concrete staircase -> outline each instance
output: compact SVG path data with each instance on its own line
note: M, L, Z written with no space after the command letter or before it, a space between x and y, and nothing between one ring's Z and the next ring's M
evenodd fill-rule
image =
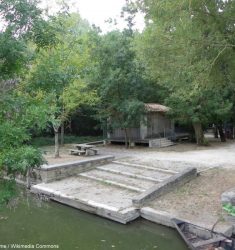
M157 139L150 139L149 142L149 147L152 148L157 148L166 147L174 145L174 143L170 140L166 138L159 138Z
M137 165L121 162L110 162L104 165L100 164L95 168L82 172L76 174L72 177L65 178L46 183L42 183L35 185L31 188L31 192L48 196L52 200L86 211L93 213L112 220L120 222L124 224L135 219L140 216L140 210L133 205L133 199L144 193L154 187L158 186L166 179L172 177L175 173L171 171L147 166Z
M145 168L138 166L132 166L118 163L112 163L97 167L96 169L85 172L78 175L87 179L114 186L132 191L143 192L147 190L153 186L172 176L172 173L159 171L152 168Z
M74 171L74 175L47 182L40 183L31 187L31 192L36 194L48 196L52 200L113 220L124 224L137 218L141 215L141 209L146 202L167 192L176 186L187 181L196 176L196 169L190 169L181 173L176 172L172 170L158 167L141 165L118 161L110 161L106 164L100 164L93 168L83 162L86 166L82 165L83 172ZM49 181L54 177L59 177L52 171L55 166L51 166L51 171L47 170L52 176L47 176ZM62 166L65 167L59 170L62 172L68 171L68 166ZM56 172L59 172L57 165ZM86 172L83 167L87 168ZM144 211L145 215L148 211ZM75 165L81 169L81 167Z

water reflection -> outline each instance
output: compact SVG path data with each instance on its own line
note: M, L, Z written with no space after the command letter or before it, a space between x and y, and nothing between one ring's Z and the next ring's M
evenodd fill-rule
M129 250L146 250L150 249L173 250L183 250L187 249L181 239L175 231L168 228L156 225L145 220L138 220L127 225L117 223L56 203L43 200L43 197L38 197L21 191L17 201L14 201L11 206L0 211L0 244L10 244L14 243L23 244L58 244L60 249L70 250L74 249L89 250L104 250L108 249Z

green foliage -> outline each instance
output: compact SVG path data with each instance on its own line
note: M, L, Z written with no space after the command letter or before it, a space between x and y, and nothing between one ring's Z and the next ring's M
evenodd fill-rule
M30 58L30 54L27 47L27 42L34 32L35 27L44 21L41 16L42 11L37 7L38 1L34 0L30 1L24 0L2 0L0 3L0 12L2 23L2 29L0 35L0 79L7 79L10 77L18 77L22 69L28 68L28 61ZM37 37L42 37L44 33L42 30L37 32Z
M23 128L19 126L17 127L9 121L7 121L1 124L0 125L0 132L1 142L0 149L3 150L9 148L18 146L23 143L29 140L30 137L29 136L26 131L22 129Z
M103 140L104 138L101 136L81 136L65 135L64 140L65 144L70 144L77 143L75 144L84 143L95 141ZM30 144L36 147L50 146L54 145L54 138L52 137L36 137L31 139Z
M144 68L136 60L136 56L133 47L133 39L134 35L131 30L126 30L122 32L114 31L109 33L100 38L96 51L95 57L97 62L93 75L92 87L97 89L97 93L100 99L100 102L98 108L98 116L105 124L109 118L110 120L109 125L113 128L119 127L125 129L138 126L144 113L145 87L147 91L149 86L150 86L144 77Z
M37 1L17 0L2 0L0 3L0 12L3 23L3 27L0 36L0 124L0 136L1 140L0 151L0 168L10 176L13 177L18 173L25 174L29 168L39 166L43 161L42 155L38 150L26 145L30 138L30 130L33 126L36 129L41 129L45 127L47 119L47 105L40 103L40 94L30 96L22 90L22 72L25 71L30 63L30 55L27 47L27 43L31 33L36 24L42 21L41 16L41 11L37 6ZM6 182L6 192L1 193L0 202L7 201L12 194L13 190Z
M34 168L38 167L44 163L45 163L45 161L42 156L41 152L37 149L30 146L22 146L18 148L13 148L5 150L2 151L0 155L0 165L7 171L7 175L12 176L14 177L15 175L20 173L21 174L26 175L28 169L30 168Z
M235 206L234 206L229 203L228 204L224 204L223 207L223 208L229 215L234 216L235 216Z
M38 1L34 0L30 1L24 0L17 1L19 0L2 0L0 3L0 12L1 16L7 24L7 25L6 29L12 32L17 35L23 35L27 33L40 18L42 11L37 7Z
M5 79L8 77L20 72L22 66L25 65L27 57L25 44L22 42L18 40L10 34L6 32L2 32L4 33L0 33L0 79Z
M137 41L137 50L139 58L147 65L148 72L152 79L161 84L168 89L168 95L165 99L166 104L171 107L171 114L175 119L190 123L202 123L206 124L233 119L234 101L234 97L233 92L235 79L234 64L235 60L234 45L234 26L233 21L234 1L223 1L219 0L213 1L196 0L188 1L184 0L168 1L161 0L157 1L145 0L138 1L139 6L145 14L147 27Z
M54 27L57 27L57 31L56 36L60 42L53 47L41 49L38 53L30 74L27 87L31 93L37 93L38 90L44 92L45 96L51 95L51 101L55 109L54 118L51 120L57 120L59 124L64 121L70 113L74 111L83 103L90 104L95 102L96 98L95 91L88 91L85 78L86 76L86 69L89 65L90 61L89 49L87 46L87 34L89 31L89 26L81 20L80 16L76 15L69 16L67 15L60 15L56 18L54 18ZM83 24L82 28L78 28L80 24Z
M39 129L44 128L46 124L47 119L47 105L41 105L37 98L33 99L28 96L24 96L16 90L12 90L12 91L5 93L3 97L0 93L0 103L2 104L2 108L0 111L0 136L1 140L0 151L0 166L6 170L7 174L11 175L15 175L17 173L25 174L28 168L32 167L36 167L40 165L43 161L41 153L35 149L29 146L24 145L30 140L30 134L29 132L31 127Z
M83 21L78 14L68 15L64 13L54 17L50 24L54 29L57 42L56 44L50 44L53 46L43 46L37 51L35 59L28 77L25 89L29 94L33 96L41 93L43 97L41 102L46 102L48 106L48 123L54 128L55 137L58 138L59 129L64 122L83 104L89 105L91 106L97 103L98 99L95 90L88 89L87 78L88 72L91 66L90 48L91 44L88 40L89 34L92 31L87 22ZM58 140L56 139L55 142L55 157L59 157L59 149Z
M82 80L81 79L77 79L69 84L68 87L65 88L63 93L62 98L64 104L64 108L66 112L71 113L73 112L79 107L83 104L85 104L89 106L93 106L98 103L99 99L95 90L91 90L89 89L87 84Z
M126 100L121 103L119 107L117 107L117 110L120 115L118 118L120 118L120 121L122 121L122 123L118 122L118 124L116 124L117 127L122 128L127 128L138 127L141 120L142 120L142 116L145 111L145 109L143 103L143 102L134 99L132 100ZM115 126L115 121L116 119L114 117L114 122L113 126Z
M37 50L43 49L55 46L60 42L56 35L58 32L62 32L62 28L58 30L58 27L56 27L53 21L53 18L46 21L42 19L36 23L35 24L32 29L29 35L29 39L36 44L37 48Z

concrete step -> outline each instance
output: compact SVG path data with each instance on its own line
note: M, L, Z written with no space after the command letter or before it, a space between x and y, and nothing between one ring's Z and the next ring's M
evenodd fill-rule
M120 182L113 177L108 176L108 177L104 175L102 177L102 174L98 174L97 172L89 171L90 172L85 172L78 175L88 179L102 183L107 185L107 184L115 187L122 188L133 191L141 193L142 192L146 191L146 189L139 187L131 185L131 183L126 183L123 179L122 182ZM100 172L102 173L101 170Z
M165 143L161 143L160 147L161 146L162 147L166 147L174 145L175 144L171 142L167 142Z
M151 181L157 183L158 183L163 181L161 179L157 179L150 177L140 175L131 173L129 172L120 171L112 169L108 169L104 167L98 167L98 169L105 172L109 172L110 173L119 175L129 177L140 180Z
M174 143L170 140L166 139L165 140L161 140L161 143Z
M169 174L176 174L179 172L177 171L170 170L168 169L164 169L162 168L149 166L143 165L133 163L118 161L116 160L111 162L119 165L122 165L129 166L137 168L141 168L145 169L150 170L161 172Z
M175 144L173 142L169 141L162 141L164 142L160 142L161 145L168 144Z
M98 168L84 173L81 173L80 176L91 178L98 181L106 182L106 183L114 185L132 190L140 192L142 192L150 188L156 184L156 182L155 181L147 180L140 180L131 176L132 177L118 174L120 173L115 173L107 171L103 169Z
M149 142L150 143L150 147L166 147L174 145L174 143L170 140L166 138L162 138L158 139L154 139Z
M166 138L162 138L160 139L156 139L162 142L168 142L170 140Z
M131 177L140 180L151 181L157 183L161 182L166 179L172 176L172 173L168 173L160 171L149 169L139 167L135 166L125 165L113 163L111 163L103 166L97 167L97 169L110 172L110 173L119 174L119 175Z

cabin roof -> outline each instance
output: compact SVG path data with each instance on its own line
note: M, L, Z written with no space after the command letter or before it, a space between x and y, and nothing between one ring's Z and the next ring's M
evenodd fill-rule
M170 108L160 104L154 103L145 103L145 107L147 112L161 112L165 113L168 112Z

